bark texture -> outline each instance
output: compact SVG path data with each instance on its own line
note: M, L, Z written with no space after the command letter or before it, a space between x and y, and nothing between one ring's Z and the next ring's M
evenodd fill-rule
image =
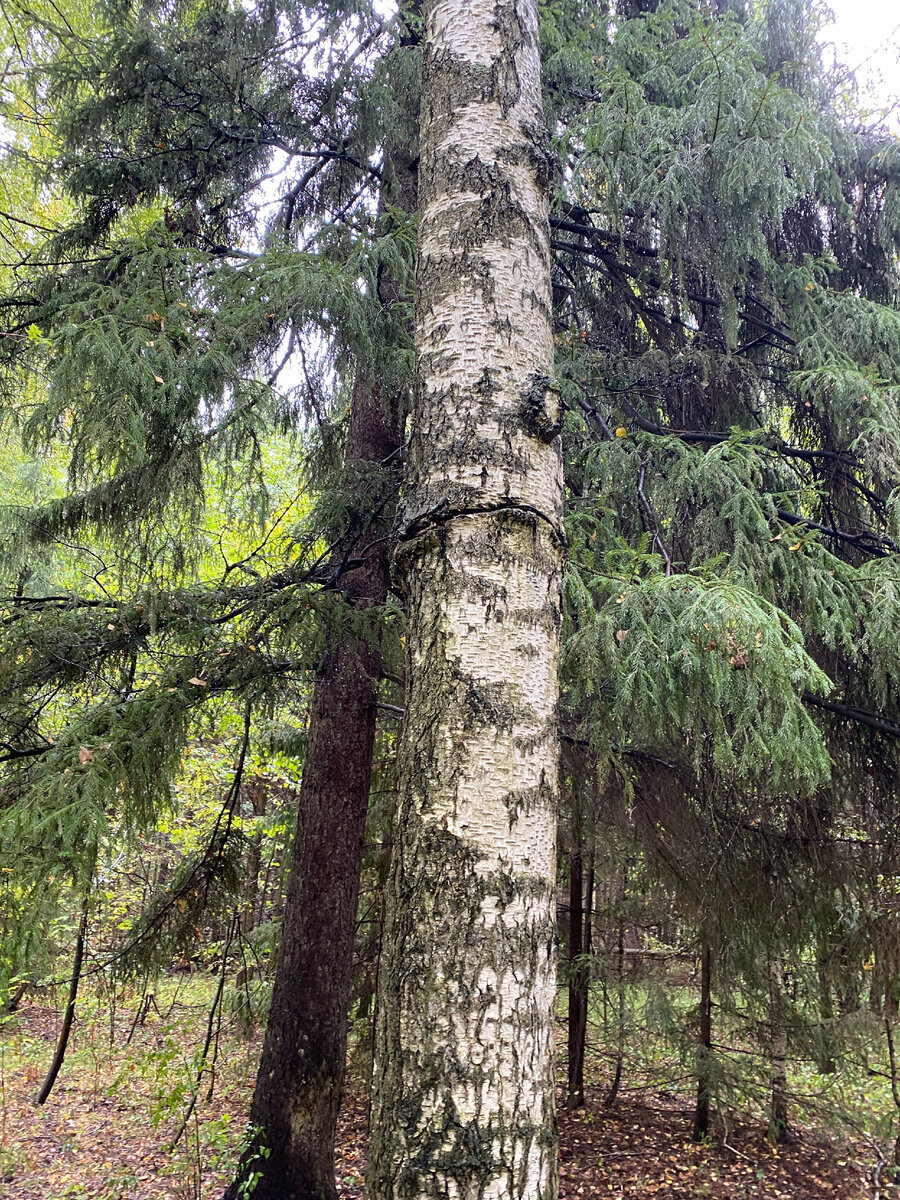
M616 992L617 1004L616 1051L614 1075L604 1100L604 1107L610 1108L615 1104L621 1084L624 1062L625 1042L625 928L623 917L620 913L618 926L617 949L617 987ZM626 882L623 876L622 901L624 906Z
M370 1194L378 1200L526 1198L548 1200L557 1193L553 1055L555 819L558 785L557 678L562 493L558 403L553 389L545 148L540 103L537 0L431 0L423 6L426 24L422 95L415 416L397 565L408 606L408 700L401 747L401 783L380 981L370 1161Z
M335 636L314 689L281 941L267 1026L250 1116L254 1136L225 1200L240 1196L239 1185L258 1175L252 1194L255 1200L331 1200L335 1197L334 1142L344 1074L358 895L375 734L377 694L382 665L378 643L349 634ZM346 460L380 463L399 453L406 407L397 396L384 396L376 383L362 370L354 388L345 453ZM358 609L385 603L389 583L388 538L393 522L393 505L378 503L355 547L381 543L381 551L365 555L365 563L342 577L345 599ZM394 152L390 163L399 191L390 200L405 212L416 211L416 171L410 157ZM395 282L384 276L378 290L384 305L400 300Z

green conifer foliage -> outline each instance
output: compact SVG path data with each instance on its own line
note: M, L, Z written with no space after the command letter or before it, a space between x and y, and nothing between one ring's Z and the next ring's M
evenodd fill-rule
M686 687L682 713L721 728L714 754L747 777L764 772L778 786L781 754L813 788L829 771L821 713L800 713L804 694L857 701L888 666L876 663L876 630L895 616L889 584L898 441L896 391L900 352L895 295L892 160L897 150L891 136L855 131L839 110L801 12L737 13L665 3L633 20L600 21L581 51L579 85L570 62L551 83L563 161L556 220L559 300L568 320L560 335L558 371L570 412L572 678L596 696L623 697L597 716L617 711L621 739L648 721L685 730L674 704ZM803 33L790 66L771 66L770 43L785 22ZM727 747L744 720L751 726L757 754L729 761ZM890 721L895 711L882 681L877 709ZM860 242L878 242L867 259L876 269L861 269ZM758 668L772 707L752 693ZM879 589L879 616L869 621L873 586ZM589 652L599 670L580 671ZM573 92L582 102L566 111Z
M567 475L571 545L567 583L566 724L575 743L590 744L629 810L633 831L682 913L712 948L719 981L738 980L765 1024L774 962L810 963L827 943L833 967L845 938L838 915L851 906L877 909L882 958L893 938L884 855L895 840L898 712L894 662L898 416L897 139L884 129L865 129L822 62L810 6L778 0L761 8L674 2L604 14L547 6L548 92L560 154L556 209L558 374L568 408ZM858 970L865 936L844 956L849 976ZM805 1036L797 1005L787 1010L795 1044ZM881 876L860 867L877 860Z
M385 67L382 54L400 34L363 2L355 6L105 5L90 11L49 5L12 11L6 25L19 60L2 99L10 122L29 112L3 168L18 182L30 172L50 202L38 228L24 225L4 280L0 429L23 464L4 487L0 693L0 853L17 875L8 913L22 914L34 879L85 884L114 839L139 836L170 808L186 745L211 724L228 730L238 712L298 719L331 628L366 638L378 617L338 603L342 576L358 560L369 511L384 503L389 472L376 465L337 471L341 433L354 372L361 361L388 391L410 372L411 350L406 305L382 306L375 285L383 269L402 286L409 270L413 223L397 211L378 221L373 198L382 184L384 130L403 127L406 97L418 86L410 67ZM233 886L233 846L207 857ZM152 910L145 919L147 938L163 929ZM266 723L252 720L254 745Z

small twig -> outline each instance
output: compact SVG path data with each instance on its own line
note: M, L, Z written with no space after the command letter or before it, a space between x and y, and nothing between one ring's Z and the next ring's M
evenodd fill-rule
M227 939L223 949L222 962L216 993L209 1014L205 1039L193 1092L185 1114L174 1137L166 1148L170 1154L184 1135L196 1105L216 1025L216 1017L222 1001L231 945L240 915L236 910L232 915Z
M723 1140L721 1144L725 1148L744 1160L756 1165L757 1161L749 1156L738 1150L727 1142Z
M673 572L672 562L660 536L657 519L653 509L644 493L643 486L645 475L645 467L641 465L637 487L638 495L647 514L650 522L653 540L658 547L666 564L665 569L665 577L670 577Z
M883 1169L886 1161L882 1146L876 1146L877 1160L875 1165L872 1169L871 1173L873 1192L873 1200L881 1200L881 1178Z

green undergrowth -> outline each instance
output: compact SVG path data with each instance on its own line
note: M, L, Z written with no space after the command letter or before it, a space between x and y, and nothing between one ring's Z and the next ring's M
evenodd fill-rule
M684 1111L687 1136L696 1093L699 988L688 963L631 976L621 985L625 1021L619 1030L619 980L603 977L602 961L591 984L584 1083L590 1100L603 1102L609 1097L620 1049L623 1063L616 1101L673 1101ZM884 1028L878 1016L863 1006L832 1021L830 1055L823 1054L814 1022L789 1024L788 1092L790 1125L807 1136L831 1138L850 1153L891 1161L900 1121L893 1097ZM771 1069L766 1037L767 1027L751 996L733 993L713 1003L712 1118L711 1137L725 1137L736 1123L754 1123L765 1136L771 1090ZM559 1084L565 1089L567 993L563 985L558 993L556 1010L560 1040Z
M259 1046L234 1014L224 1013L204 1065L202 1052L218 981L214 974L202 971L162 976L149 989L119 988L114 1009L103 984L88 982L79 999L77 1019L63 1069L46 1105L38 1109L32 1102L51 1058L62 1014L50 994L27 998L19 1011L0 1018L0 1198L59 1200L86 1195L106 1200L135 1200L161 1196L171 1200L202 1200L227 1182L239 1156ZM195 1091L196 1105L185 1121Z

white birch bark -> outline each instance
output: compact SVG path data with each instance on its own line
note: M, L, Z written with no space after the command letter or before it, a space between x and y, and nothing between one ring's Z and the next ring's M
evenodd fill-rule
M370 1195L378 1200L442 1197L451 1200L549 1200L557 1193L553 1058L555 818L558 774L556 725L562 494L558 404L550 383L553 357L544 138L540 99L536 0L426 0L421 133L416 402L398 570L408 601L408 702L401 749L401 782L380 986L370 1161Z

